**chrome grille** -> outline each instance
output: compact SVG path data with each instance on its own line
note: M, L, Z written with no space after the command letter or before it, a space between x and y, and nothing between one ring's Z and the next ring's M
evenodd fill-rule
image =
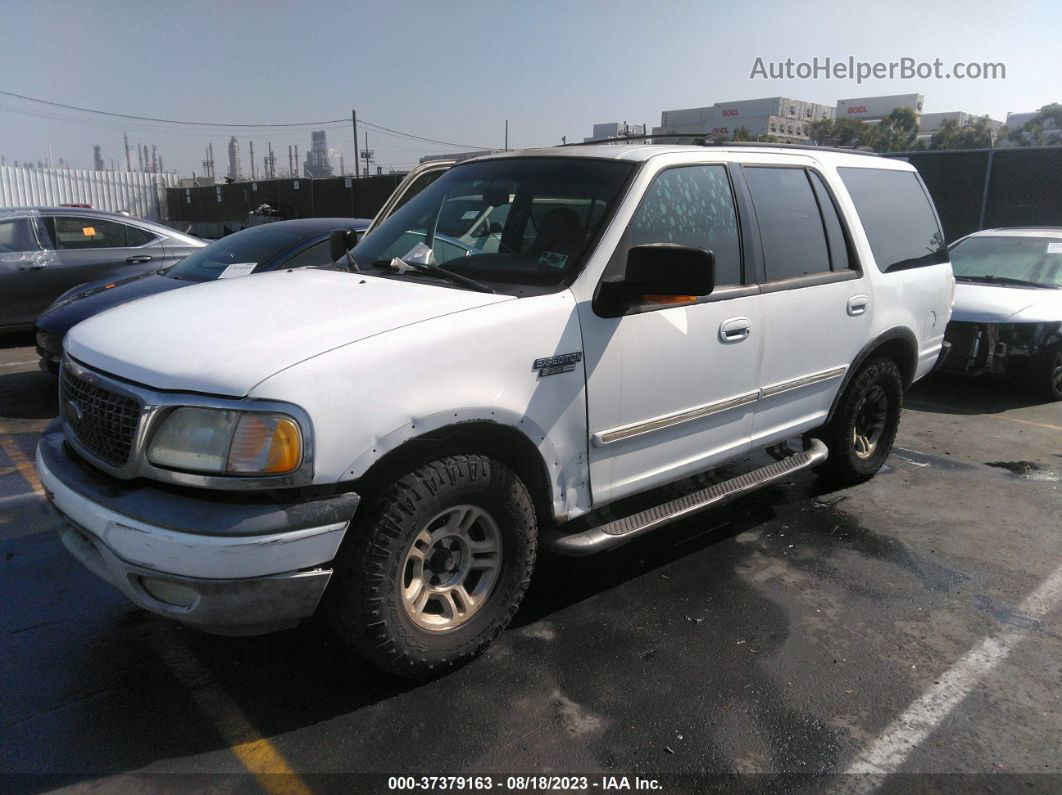
M106 464L117 467L125 465L129 458L136 435L140 413L140 405L135 399L114 392L100 385L79 378L63 367L60 378L60 395L61 409L67 427L76 437L76 441Z

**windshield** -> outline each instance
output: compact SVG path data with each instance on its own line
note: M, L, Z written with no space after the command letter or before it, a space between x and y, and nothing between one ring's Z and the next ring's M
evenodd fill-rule
M280 253L304 240L307 235L289 229L277 228L269 224L240 231L225 237L191 254L165 273L169 278L201 282L247 274L255 270L257 265L264 264Z
M530 158L524 157L471 163L453 168L386 220L351 251L360 267L389 269L394 258L436 266L473 279L513 288L549 288L563 283L580 267L598 230L609 215L634 167L632 163L579 158Z
M954 273L957 279L1006 283L1025 283L1032 286L1062 288L1062 238L989 236L968 238L955 246L950 253Z

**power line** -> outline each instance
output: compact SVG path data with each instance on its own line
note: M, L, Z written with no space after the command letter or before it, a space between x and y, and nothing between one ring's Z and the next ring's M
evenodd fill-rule
M0 94L27 101L63 109L99 115L118 119L205 128L239 129L257 129L267 134L268 129L300 127L304 128L346 124L347 120L342 119L297 123L262 123L258 124L238 123L197 122L133 115L105 111L46 100L0 89ZM411 134L371 122L362 119L361 123L371 128L405 138L459 148L486 149L491 147L452 142Z

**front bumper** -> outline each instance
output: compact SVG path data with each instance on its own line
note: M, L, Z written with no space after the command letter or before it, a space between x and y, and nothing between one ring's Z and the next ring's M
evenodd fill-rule
M1028 361L1059 340L1058 323L997 323L958 321L952 320L946 328L945 339L951 351L941 363L939 369L949 372L974 376L985 374L1004 374L1010 372L1012 367Z
M194 496L173 490L122 482L88 468L65 446L58 422L50 424L37 448L37 470L50 502L64 520L58 533L65 547L89 569L121 591L138 606L204 630L224 634L257 634L293 626L314 612L332 575L332 562L360 499L353 492L319 500L287 503L246 502Z

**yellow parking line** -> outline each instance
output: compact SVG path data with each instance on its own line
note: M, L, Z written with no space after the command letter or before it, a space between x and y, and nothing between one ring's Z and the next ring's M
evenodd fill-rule
M0 446L24 479L37 495L44 496L44 491L33 465L18 447L10 436L0 434Z
M252 774L263 789L273 795L304 795L312 792L309 786L302 780L280 752L268 739L263 738L233 700L222 690L192 652L173 638L170 632L159 630L153 636L155 649L177 678L190 693L200 710L208 716L221 736L230 746L231 751L247 771Z
M1000 417L992 415L988 415L998 420L1024 424L1052 430L1062 431L1062 426L1039 422L1008 417Z

